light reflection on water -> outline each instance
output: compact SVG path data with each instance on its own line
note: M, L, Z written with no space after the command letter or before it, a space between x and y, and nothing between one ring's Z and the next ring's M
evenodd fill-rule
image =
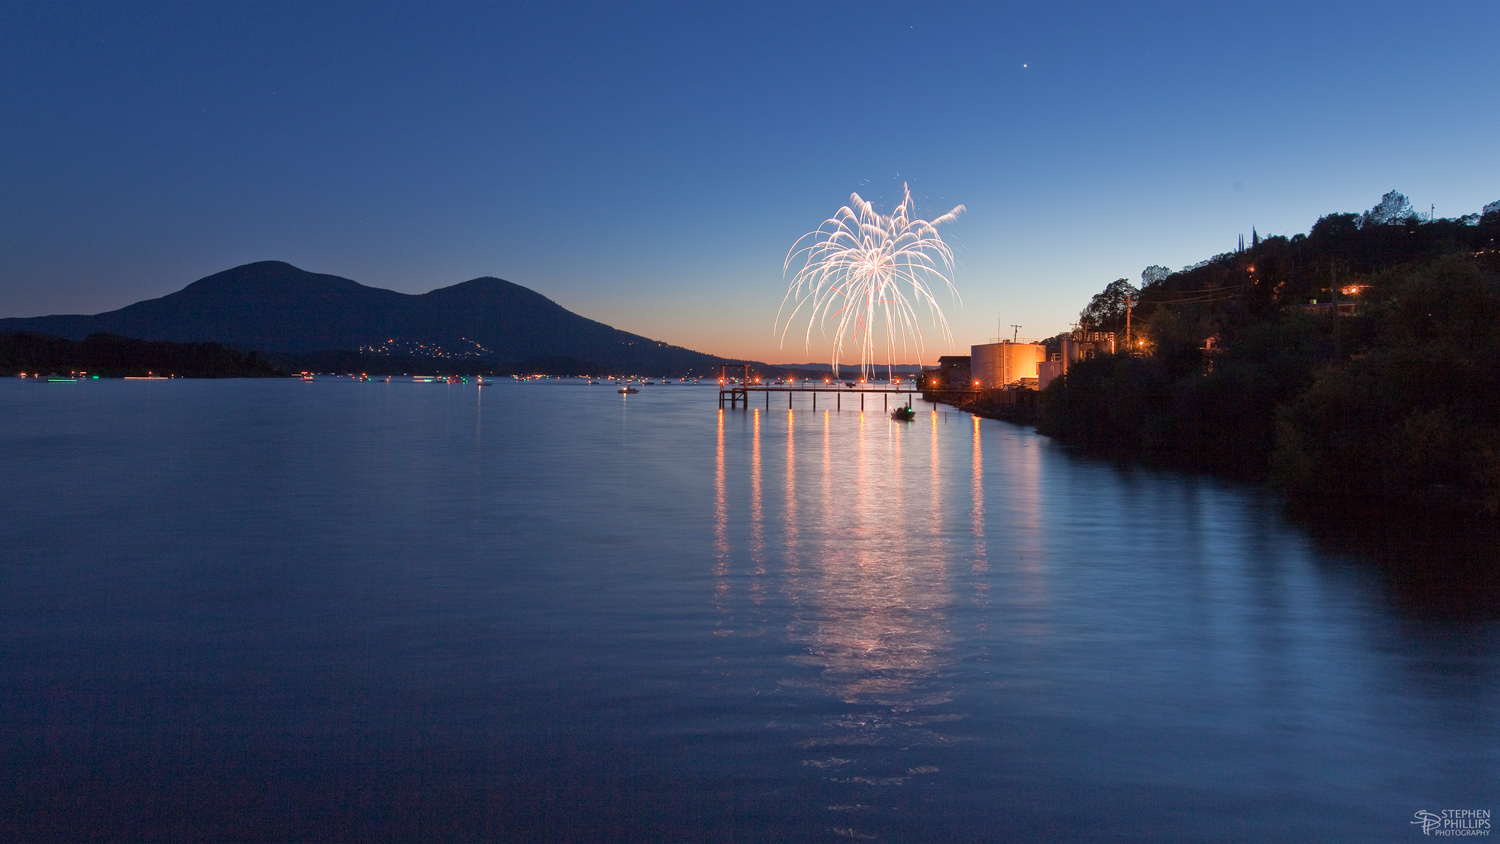
M1026 798L1057 807L1017 819L1013 840L1149 840L1176 835L1192 840L1266 840L1294 827L1325 841L1405 835L1405 816L1374 804L1408 802L1443 786L1416 786L1400 761L1433 737L1373 699L1390 691L1354 691L1350 666L1322 637L1361 614L1344 594L1321 611L1315 608L1332 597L1299 534L1252 494L1198 479L1117 470L1067 457L1030 432L948 411L924 414L908 425L866 412L822 412L818 451L798 460L795 411L777 428L751 416L756 448L785 448L783 502L765 500L751 475L758 511L783 509L784 536L754 533L747 539L780 550L790 665L807 670L777 679L784 694L815 694L842 705L795 726L777 719L767 737L806 752L804 789L816 792L837 836L922 834L898 810L918 795L995 820ZM1101 813L1135 801L1190 805L1164 826L1144 813L1079 832L1065 821L1073 798ZM1492 748L1459 767L1484 773L1480 789L1450 781L1464 799L1483 802L1495 782ZM822 503L813 519L798 518L797 489L818 488ZM988 798L957 786L950 777L993 782ZM1368 726L1326 732L1338 711ZM1495 662L1490 658L1484 697L1495 707ZM1211 820L1226 814L1248 820L1228 833ZM1492 736L1493 728L1465 717L1452 738L1471 728ZM1374 724L1407 723L1400 739ZM996 828L956 823L968 835Z
M981 430L981 419L977 416L972 418L972 448L971 467L972 479L970 488L971 506L971 543L970 566L973 573L971 602L977 609L989 606L988 585L982 576L989 568L985 525L984 500L983 444ZM985 622L980 622L977 627L982 630L987 628Z
M898 454L907 426L887 420L873 421L861 412L852 451L835 454L831 436L824 437L824 452L819 463L828 471L822 482L829 492L818 533L823 539L788 601L793 608L788 625L789 638L802 650L792 663L818 668L818 677L811 684L843 702L905 710L945 698L920 685L948 659L943 607L950 601L944 568L932 565L933 553L909 527L918 514L930 519L938 503L932 500L908 501L902 478L905 469ZM880 725L861 724L857 735L828 737L826 743L867 742Z
M0 769L10 772L1 812L27 840L183 839L854 840L1397 840L1418 808L1493 808L1500 768L1500 640L1492 615L1435 617L1393 599L1377 568L1310 542L1252 490L1076 460L1028 431L943 409L900 424L881 412L810 407L714 411L712 390L646 388L614 407L614 391L533 384L470 388L324 382L310 384L169 382L149 395L120 382L69 393L0 383L0 446L25 482L0 486L0 546L8 550L0 644Z

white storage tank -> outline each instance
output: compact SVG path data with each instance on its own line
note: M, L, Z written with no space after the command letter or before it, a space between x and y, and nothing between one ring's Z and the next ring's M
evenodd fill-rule
M1024 379L1030 379L1033 383L1039 376L1039 365L1046 360L1045 347L1039 344L1003 341L995 343L971 346L971 369L973 379L979 382L979 386L986 389L996 389L1018 384Z

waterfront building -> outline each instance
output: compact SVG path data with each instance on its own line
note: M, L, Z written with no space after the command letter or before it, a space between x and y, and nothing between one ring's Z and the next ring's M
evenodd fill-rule
M921 386L926 389L949 389L953 390L968 389L973 386L971 372L971 356L939 356L937 368L923 368Z
M998 389L1010 386L1036 386L1039 372L1039 365L1046 360L1045 346L1033 343L1022 343L1002 340L998 342L971 346L971 379L984 389Z

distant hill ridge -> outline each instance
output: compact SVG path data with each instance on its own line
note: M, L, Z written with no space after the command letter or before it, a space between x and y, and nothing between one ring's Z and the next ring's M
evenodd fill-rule
M278 260L242 265L204 278L175 293L102 314L0 319L0 333L31 332L80 340L90 334L105 332L125 337L183 343L210 342L274 353L305 353L381 346L391 340L472 352L477 343L488 360L513 361L557 356L585 360L608 370L651 372L706 372L727 360L622 331L574 313L526 287L488 276L416 295L366 286L335 275L312 273Z

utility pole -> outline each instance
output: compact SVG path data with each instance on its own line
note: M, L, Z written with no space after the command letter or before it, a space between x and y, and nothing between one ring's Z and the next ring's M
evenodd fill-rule
M1014 324L1010 324L1013 329L1013 344L1017 341L1019 328L1024 326Z

